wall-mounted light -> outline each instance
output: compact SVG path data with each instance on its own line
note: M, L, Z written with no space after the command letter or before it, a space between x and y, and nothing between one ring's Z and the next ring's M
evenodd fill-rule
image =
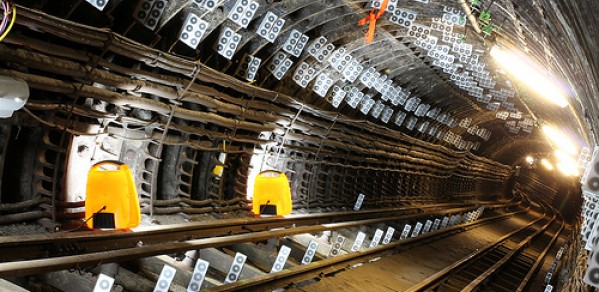
M559 171L565 175L568 176L576 176L580 175L580 174L577 162L574 160L565 160L558 162L556 165Z
M570 155L578 155L578 146L570 140L571 139L561 132L557 130L553 127L549 125L544 125L542 128L543 132L552 145L558 149Z
M541 163L546 169L551 171L552 170L554 169L553 165L550 161L546 159L542 159L541 162Z
M534 162L534 158L531 156L526 156L525 160L528 164L532 165Z
M0 118L7 118L12 116L14 111L21 109L27 101L30 93L28 84L24 81L7 76L0 76Z
M548 78L546 73L538 70L539 66L535 65L532 61L496 43L490 51L491 56L497 61L497 63L512 75L522 81L530 88L538 93L539 95L563 108L569 104L565 93Z
M556 165L558 169L562 173L567 176L576 176L580 175L578 162L573 155L563 152L565 151L557 150L553 153L557 161L558 161Z

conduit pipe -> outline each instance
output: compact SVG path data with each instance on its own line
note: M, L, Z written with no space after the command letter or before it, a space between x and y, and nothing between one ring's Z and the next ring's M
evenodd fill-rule
M472 12L471 7L467 4L466 0L458 0L462 8L475 31L479 34L483 33L477 21L476 17Z

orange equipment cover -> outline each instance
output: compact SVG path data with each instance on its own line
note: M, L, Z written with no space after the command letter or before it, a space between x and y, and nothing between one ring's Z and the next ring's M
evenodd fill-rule
M140 210L139 201L131 171L127 165L118 161L103 161L93 165L88 174L88 178L86 190L86 205L85 210L86 218L90 218L87 223L88 227L93 228L93 215L96 213L110 213L114 214L114 223L116 229L126 229L136 227L140 224L141 215ZM109 170L101 169L101 167L110 163L118 168L115 170Z

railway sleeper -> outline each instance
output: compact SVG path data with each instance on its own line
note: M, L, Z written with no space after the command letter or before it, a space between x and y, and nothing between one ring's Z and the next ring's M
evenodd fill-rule
M491 264L486 263L484 264L479 264L477 263L481 263L479 262L476 263L478 264L463 268L459 273L462 273L471 274L475 276L471 279L473 279L477 277L484 272L490 267L493 265Z
M467 285L471 282L471 279L461 278L463 277L455 276L457 277L453 277L445 283L437 288L436 291L440 292L451 291L460 291Z
M491 251L483 256L478 262L483 262L487 263L490 262L492 266L495 262L503 258L507 253L502 250L495 249Z
M472 269L468 268L462 271L458 274L455 276L458 277L461 279L467 280L469 282L477 277L483 272L487 269L486 268L484 269L480 267L472 267Z
M512 288L506 288L511 286L495 285L490 285L480 290L483 292L496 292L500 291L505 292L512 292L515 290Z

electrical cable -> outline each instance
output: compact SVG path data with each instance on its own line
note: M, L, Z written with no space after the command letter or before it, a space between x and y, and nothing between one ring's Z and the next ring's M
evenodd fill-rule
M6 37L11 30L16 19L16 7L13 6L12 9L12 18L10 23L8 27L0 37L0 42Z
M48 121L46 121L41 118L37 116L28 109L24 107L20 110L22 110L31 116L32 118L40 123L52 128L62 129L59 125ZM78 131L74 129L70 128L66 128L62 130L64 130L73 135L88 136L95 136L99 134L101 133L89 133Z
M2 2L0 3L3 10L3 14L2 21L0 24L0 32L3 32L9 20L9 14L10 8L7 2Z
M94 213L83 221L84 222L79 222L78 226L74 228L66 230L63 230L63 232L71 232L79 230L82 227L86 225L88 221L92 219L95 215L106 209L106 206L104 206L96 212Z

